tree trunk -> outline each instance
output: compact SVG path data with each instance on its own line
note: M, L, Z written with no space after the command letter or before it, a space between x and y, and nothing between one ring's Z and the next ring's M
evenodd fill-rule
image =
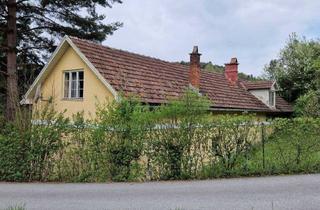
M17 5L16 0L8 0L7 3L8 12L7 23L7 45L8 49L7 54L7 80L6 84L7 86L6 105L6 119L9 121L14 121L18 107L18 95L17 72L17 66L16 43L16 38L17 34L16 23L16 15Z

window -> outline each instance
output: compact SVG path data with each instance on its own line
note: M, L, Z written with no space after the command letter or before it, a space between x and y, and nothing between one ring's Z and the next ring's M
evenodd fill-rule
M275 91L269 91L269 105L271 106L275 106L275 99L276 95L275 97Z
M84 80L84 75L83 71L66 71L64 74L64 98L73 99L79 99L83 98Z

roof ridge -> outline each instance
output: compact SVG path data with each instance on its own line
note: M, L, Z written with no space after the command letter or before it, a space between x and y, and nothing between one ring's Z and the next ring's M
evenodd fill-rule
M120 52L124 52L131 55L134 55L146 58L163 62L174 65L180 66L185 68L189 68L189 65L182 64L178 61L168 61L158 58L142 54L134 52L131 52L126 50L115 48L105 45L101 44L103 43L99 43L89 40L88 40L73 36L69 36L70 38L79 40L80 41L87 42L85 43L97 45L101 47L106 48L113 50L119 51ZM201 70L206 72L216 74L221 75L225 74L222 72L216 72L208 70L204 68L201 68Z
M224 75L224 72L217 72L203 68L200 69L205 72L210 73L221 75Z
M158 61L167 63L173 65L177 65L181 66L186 67L186 66L177 62L173 61L172 62L168 61L158 58L142 54L134 52L131 52L127 50L124 50L108 46L101 43L96 42L89 40L88 40L73 36L68 36L72 39L74 39L91 44L97 45L101 47L106 48L113 50L120 51L118 52L123 52L128 54L143 57L149 59L156 60Z
M246 82L250 82L254 83L263 82L274 82L274 80L248 80L244 79L241 81Z

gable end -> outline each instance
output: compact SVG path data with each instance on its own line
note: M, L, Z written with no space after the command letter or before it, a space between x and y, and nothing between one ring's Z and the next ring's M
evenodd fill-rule
M81 59L89 68L104 85L112 94L114 96L115 100L120 100L116 91L106 80L94 66L86 57L80 50L72 41L68 36L65 36L50 58L49 60L28 90L21 101L20 100L20 104L32 104L33 102L32 98L36 91L38 85L40 85L46 78L49 74L53 68L58 62L68 48L69 47L71 47Z

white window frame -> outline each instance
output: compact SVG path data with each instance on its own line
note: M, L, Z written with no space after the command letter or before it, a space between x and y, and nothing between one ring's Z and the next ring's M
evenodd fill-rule
M276 101L276 92L272 90L269 90L269 105L273 107L275 107ZM271 105L271 99L270 101L271 98L271 94L273 98L273 99L272 103L273 102Z
M64 99L73 100L82 100L84 97L84 73L83 69L79 69L75 70L69 70L63 71L63 97ZM76 96L74 97L71 96L72 88L72 73L76 73ZM79 84L80 82L79 77L79 72L81 72L83 73L83 77L82 82L83 80L83 93L81 98L79 95L80 92L79 87L80 89ZM66 81L65 83L66 78L66 74L69 74L68 90L68 94L67 96L65 95Z

